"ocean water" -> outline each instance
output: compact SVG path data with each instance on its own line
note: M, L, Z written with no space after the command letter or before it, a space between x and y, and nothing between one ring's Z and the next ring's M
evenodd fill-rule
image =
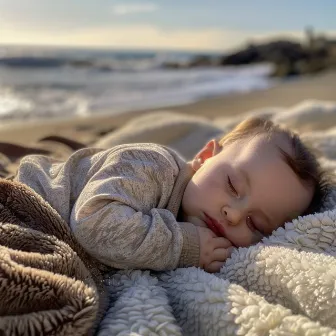
M264 89L274 84L268 76L271 70L270 65L263 65L240 67L210 67L187 69L165 69L162 64L169 62L185 63L194 57L194 53L108 50L97 50L0 46L0 119L26 119L59 118L107 113L111 114L150 108L155 108L186 104L207 98L226 94Z

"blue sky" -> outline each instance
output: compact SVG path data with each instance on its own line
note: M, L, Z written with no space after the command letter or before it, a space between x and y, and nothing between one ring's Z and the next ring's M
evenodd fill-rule
M226 50L234 48L249 40L264 40L279 36L301 37L304 28L308 25L314 26L316 30L336 36L336 0L237 0L233 1L223 0L80 0L0 0L0 43L12 43L106 47L171 49L216 50Z

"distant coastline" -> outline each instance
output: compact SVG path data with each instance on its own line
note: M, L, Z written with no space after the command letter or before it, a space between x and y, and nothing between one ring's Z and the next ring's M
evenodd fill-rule
M238 66L265 63L269 63L274 66L274 70L270 75L273 77L284 77L297 76L316 73L326 70L336 68L336 40L329 39L322 34L316 34L313 28L307 26L306 33L306 38L303 42L287 39L270 41L266 43L251 43L233 52L222 55L199 54L192 59L186 64L175 62L165 64L166 67L180 69L194 67L215 66L219 67L226 66Z

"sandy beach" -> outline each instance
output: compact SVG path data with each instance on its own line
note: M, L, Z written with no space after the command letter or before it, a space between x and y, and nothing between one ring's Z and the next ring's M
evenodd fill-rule
M39 139L51 135L58 135L68 137L87 144L91 144L99 139L103 135L113 131L126 123L135 117L149 112L172 111L190 115L201 116L211 119L221 117L230 117L252 110L270 107L288 107L308 99L313 99L327 101L336 101L336 71L284 81L268 90L257 91L245 94L234 94L212 99L208 99L187 105L181 106L174 106L160 109L130 112L117 115L103 115L92 117L79 117L66 120L54 120L39 122L24 121L18 122L3 122L0 131L0 141L28 145L32 144Z

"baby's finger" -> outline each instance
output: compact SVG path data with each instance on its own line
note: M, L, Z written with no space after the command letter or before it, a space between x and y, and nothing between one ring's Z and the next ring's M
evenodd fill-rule
M228 239L221 237L217 237L213 239L213 244L214 248L228 248L232 246L232 244Z
M224 262L215 261L211 263L205 268L206 271L210 273L214 273L219 272L221 268L224 264Z
M214 238L218 238L218 237L213 231L206 227L197 226L197 230L198 230L200 235L203 235Z
M233 247L228 247L230 248L219 248L214 250L212 256L212 257L214 261L218 261L222 262L229 258L234 249Z

